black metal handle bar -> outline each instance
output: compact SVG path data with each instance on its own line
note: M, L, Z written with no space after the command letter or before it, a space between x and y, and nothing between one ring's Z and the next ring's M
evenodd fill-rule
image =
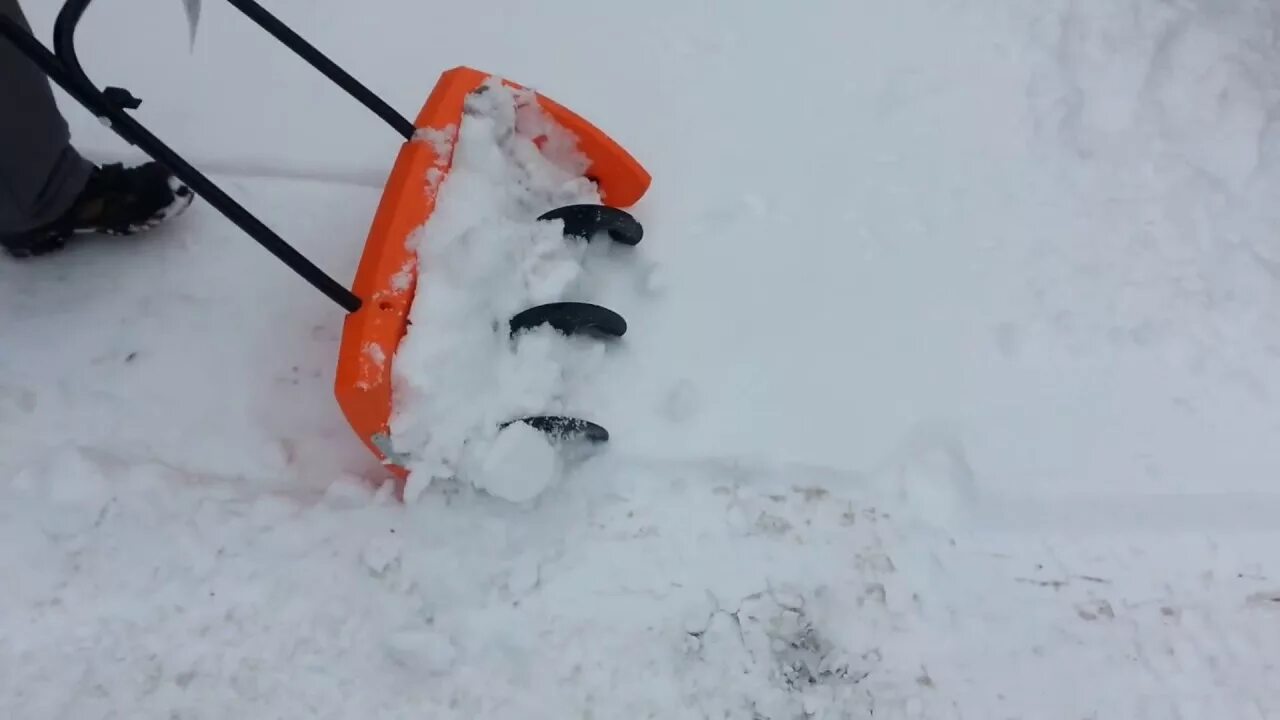
M416 132L414 125L379 97L336 64L254 0L227 0L231 4L287 47L293 51L362 104L386 122L406 140L411 140Z
M347 311L354 312L362 306L360 298L318 268L126 112L137 107L140 102L120 88L97 89L82 68L74 46L75 30L91 0L67 0L58 15L54 26L54 53L50 51L10 18L0 16L0 35L8 39L68 94L122 137L165 166L226 217L294 271ZM227 0L235 7L389 124L400 136L411 139L415 131L412 124L253 0Z

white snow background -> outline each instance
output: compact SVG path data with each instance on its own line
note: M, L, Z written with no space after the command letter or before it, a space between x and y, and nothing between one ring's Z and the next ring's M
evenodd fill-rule
M441 70L464 63L535 87L588 118L633 152L655 176L652 191L633 211L647 232L639 247L605 249L579 266L581 289L628 318L628 335L591 356L571 395L613 434L603 451L538 482L480 488L434 481L406 505L370 488L379 468L346 427L330 389L343 314L205 204L148 237L92 242L40 262L0 261L0 718L310 718L1265 718L1280 715L1280 497L1280 165L1280 12L1261 0L973 2L480 2L463 4L276 0L265 5L408 116L415 113ZM349 283L399 138L224 3L204 3L193 50L181 5L170 0L99 1L85 15L81 55L92 77L144 98L138 116L328 271ZM98 159L138 156L85 112L64 101L78 144ZM48 42L56 3L25 2L38 32Z

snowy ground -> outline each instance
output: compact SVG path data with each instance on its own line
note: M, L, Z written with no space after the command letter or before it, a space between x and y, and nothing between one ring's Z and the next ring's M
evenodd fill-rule
M552 718L575 717L1264 718L1280 715L1276 660L1280 653L1279 475L1280 151L1280 14L1263 2L811 3L474 3L464 6L281 0L267 5L406 112L414 113L441 69L465 63L536 86L599 124L648 166L655 186L635 211L647 234L635 252L601 265L595 289L631 326L575 397L614 433L607 450L562 474L534 499L516 504L460 483L435 483L407 506L369 488L379 469L344 425L330 392L342 314L203 204L152 237L82 246L52 261L0 264L0 714L17 718ZM96 3L85 20L84 61L99 82L125 85L145 100L139 115L336 277L351 278L396 138L220 3L210 1L192 53L178 2ZM78 141L101 155L132 152L68 105ZM159 28L143 43L120 45L143 16ZM45 39L54 8L28 8Z

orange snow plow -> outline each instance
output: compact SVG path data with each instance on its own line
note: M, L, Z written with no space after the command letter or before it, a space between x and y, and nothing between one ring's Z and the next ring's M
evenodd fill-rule
M0 15L0 33L70 95L115 132L165 166L229 220L347 312L338 357L335 392L339 407L359 438L399 480L401 489L408 474L404 460L390 445L390 423L393 406L392 362L408 327L409 314L418 283L416 253L406 242L432 216L438 187L449 171L450 157L438 140L460 127L466 97L489 80L488 74L462 66L444 72L412 123L253 0L226 0L384 121L404 140L386 183L350 290L328 276L130 115L142 102L120 87L97 88L80 65L74 42L76 28L91 0L66 0L55 22L53 52L12 19ZM604 231L615 241L635 245L643 233L638 223L621 209L638 201L648 189L651 177L631 155L589 122L544 96L533 93L541 109L577 140L578 149L590 161L585 175L595 183L603 204L557 207L536 219L563 221L565 235L587 238ZM625 332L625 321L609 310L585 303L551 303L530 308L510 320L512 332L546 323L565 333L586 332L617 336ZM555 416L535 416L515 419L558 436L576 434L594 440L607 439L607 430L589 421ZM522 90L522 86L503 80L506 85Z
M396 462L388 428L392 405L390 361L405 332L417 282L415 257L405 240L428 220L434 208L437 183L428 183L428 174L433 170L448 173L449 157L441 157L430 138L453 132L460 124L465 97L488 79L490 75L471 68L459 67L443 72L414 123L423 136L403 144L376 212L355 278L353 291L367 302L346 318L337 370L336 391L338 401L355 432L399 477L404 478L404 468ZM638 201L649 187L650 175L623 148L578 115L539 94L538 103L557 123L577 136L579 148L591 162L588 172L598 184L603 200L612 207L626 207ZM506 80L511 87L522 87Z

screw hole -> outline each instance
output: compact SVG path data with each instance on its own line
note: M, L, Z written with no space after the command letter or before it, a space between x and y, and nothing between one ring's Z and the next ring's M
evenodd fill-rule
M384 311L388 311L392 309L392 304L387 301L383 301L379 303L379 309Z

